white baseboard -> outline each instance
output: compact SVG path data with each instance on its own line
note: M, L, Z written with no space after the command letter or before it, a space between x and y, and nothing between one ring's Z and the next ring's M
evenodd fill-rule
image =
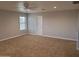
M21 36L26 35L26 33L19 35L7 38L3 39L0 39L0 41L2 41L14 38Z
M66 38L57 36L53 36L45 35L40 35L38 36L48 37L53 38L57 38L65 40L77 41L77 39ZM32 35L37 35L39 34L35 34L29 33Z
M50 37L50 38L59 38L59 39L64 39L64 40L71 40L71 41L76 41L76 39L64 38L63 37L58 37L58 36L39 35L39 36L43 36L43 37ZM9 39L15 38L20 36L26 35L27 33L24 33L25 34L17 35L17 36L13 36L13 37L5 38L5 39L2 39L0 41L8 40ZM37 34L32 34L32 33L29 33L30 35L37 35ZM79 47L77 46L76 49L79 50ZM78 44L77 44L78 45Z
M76 50L79 50L78 43L77 44L78 39L75 39L65 38L57 36L52 36L44 35L40 35L46 37L57 38L65 40L69 40L77 42L76 43Z
M53 36L43 35L42 36L46 37L57 38L67 40L77 41L77 39L66 38L57 36Z

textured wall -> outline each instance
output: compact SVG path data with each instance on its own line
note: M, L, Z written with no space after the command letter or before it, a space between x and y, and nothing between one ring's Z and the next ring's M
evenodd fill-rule
M41 13L41 14L38 13L38 14L29 14L29 17L28 18L30 18L32 21L29 22L32 22L32 23L29 23L30 26L29 26L30 27L30 32L33 33L37 32L36 28L37 29L37 26L38 24L35 26L32 24L33 23L36 24L36 23L34 23L34 22L36 22L36 19L37 19L36 17L39 15L41 15L43 17L43 22L42 22L42 31L43 31L43 35L51 36L52 37L68 38L69 40L76 40L77 39L77 28L76 28L77 26L76 26L76 23L77 23L77 11L55 11L55 12L45 12L45 13ZM29 21L29 19L28 20ZM32 22L33 21L33 22Z
M54 37L52 36L54 36L66 38L70 38L71 40L76 39L77 39L77 27L76 29L77 25L76 27L77 19L77 12L75 11L62 11L58 12L59 11L55 12L43 13L43 34L46 35Z
M20 35L21 35L27 32L26 30L24 31L20 31L19 28L19 16L28 16L26 15L21 13L11 12L4 11L0 11L0 39L3 39L15 36Z

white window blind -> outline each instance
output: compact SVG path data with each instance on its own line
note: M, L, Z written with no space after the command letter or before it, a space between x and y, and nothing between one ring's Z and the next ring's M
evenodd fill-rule
M20 30L25 30L26 28L26 18L22 16L20 16L20 21L19 19L20 23Z

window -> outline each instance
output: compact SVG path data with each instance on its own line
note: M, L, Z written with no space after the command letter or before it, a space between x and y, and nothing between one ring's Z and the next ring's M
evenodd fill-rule
M20 17L20 21L19 19L20 23L20 30L25 30L26 28L26 18L21 16Z

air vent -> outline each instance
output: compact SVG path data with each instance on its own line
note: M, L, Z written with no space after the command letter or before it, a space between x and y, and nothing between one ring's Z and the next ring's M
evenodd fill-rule
M79 4L79 1L73 1L73 4Z

